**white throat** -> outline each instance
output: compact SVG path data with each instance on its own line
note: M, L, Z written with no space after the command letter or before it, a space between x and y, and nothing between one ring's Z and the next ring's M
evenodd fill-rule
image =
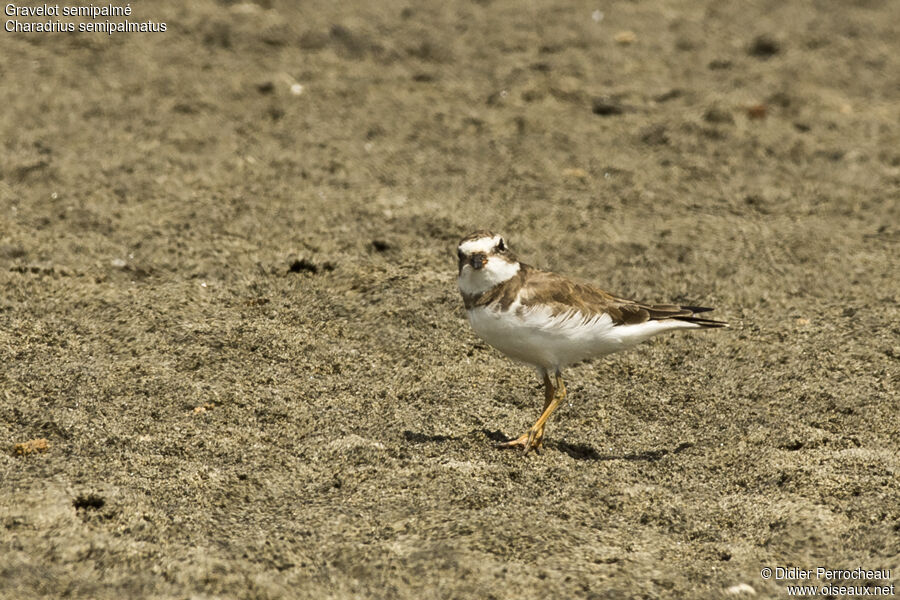
M491 256L482 268L478 270L473 269L468 263L464 265L458 281L460 291L467 295L479 295L508 280L517 274L520 269L519 262L511 262L495 256Z

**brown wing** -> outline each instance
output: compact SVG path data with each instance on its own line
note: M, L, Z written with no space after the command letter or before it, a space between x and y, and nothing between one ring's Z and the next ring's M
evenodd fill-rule
M587 320L607 312L616 325L643 323L650 320L673 319L693 322L706 327L724 327L725 323L695 316L696 313L712 310L711 308L682 306L666 304L646 304L631 300L620 298L588 284L572 280L554 273L542 271L523 265L522 271L528 271L526 280L524 272L521 299L524 306L539 304L550 306L554 315L578 310Z

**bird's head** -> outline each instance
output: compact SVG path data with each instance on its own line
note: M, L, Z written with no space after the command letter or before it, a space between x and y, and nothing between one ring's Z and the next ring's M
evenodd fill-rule
M488 231L478 231L462 239L458 246L457 253L459 264L459 288L465 294L480 294L513 277L520 269L519 263L502 236Z

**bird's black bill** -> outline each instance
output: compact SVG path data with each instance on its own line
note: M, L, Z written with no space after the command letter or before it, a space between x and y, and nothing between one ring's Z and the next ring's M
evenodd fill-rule
M482 268L487 262L487 257L483 254L474 254L470 259L470 264L474 270L478 270Z

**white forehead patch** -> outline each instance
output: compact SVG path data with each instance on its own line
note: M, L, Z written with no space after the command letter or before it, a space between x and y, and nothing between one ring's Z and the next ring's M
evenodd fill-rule
M475 253L481 253L488 254L494 249L502 238L499 234L492 237L485 237L474 240L470 240L460 244L459 248L464 254L469 255Z

